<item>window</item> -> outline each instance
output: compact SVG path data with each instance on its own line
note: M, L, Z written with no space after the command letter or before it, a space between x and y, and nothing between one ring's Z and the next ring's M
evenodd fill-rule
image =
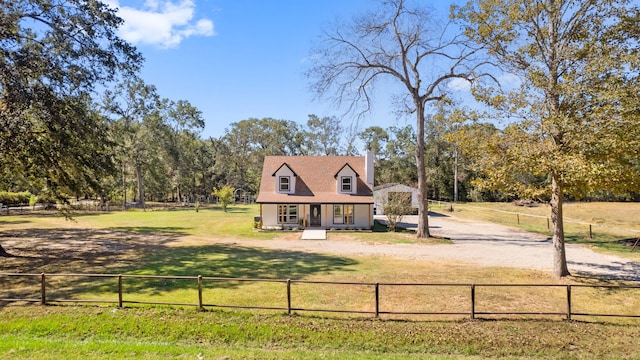
M283 204L278 206L279 210L278 222L284 224L298 224L298 205L285 205Z
M354 224L354 205L350 204L343 205L342 204L338 205L334 205L333 213L334 217L333 222L335 224Z
M342 224L344 223L343 212L343 205L334 205L334 211L333 209L334 218L333 223L336 224Z
M342 192L351 192L352 190L352 178L348 176L343 176L341 179L341 186Z
M354 206L352 205L345 205L344 208L344 220L346 224L354 224Z
M279 177L279 191L284 192L289 192L290 190L290 177L286 176L283 176Z

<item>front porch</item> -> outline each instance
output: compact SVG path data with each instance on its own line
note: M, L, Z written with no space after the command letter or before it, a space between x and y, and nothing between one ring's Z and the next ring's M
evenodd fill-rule
M325 204L283 203L281 204L260 204L260 211L258 228L268 230L301 230L306 229L315 230L368 230L372 228L373 224L373 204L369 203L363 204L343 203L345 204Z

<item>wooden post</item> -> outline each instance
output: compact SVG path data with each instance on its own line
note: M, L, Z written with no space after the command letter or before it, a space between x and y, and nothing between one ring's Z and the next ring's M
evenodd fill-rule
M307 223L306 222L306 204L303 204L301 205L302 209L302 224L303 228L306 228Z
M571 302L571 285L567 285L567 320L571 320L572 309Z
M471 312L470 316L472 320L475 319L475 284L472 284L471 287Z
M379 318L379 283L376 283L375 286L375 318Z
M547 219L547 230L550 230L550 220L548 216Z
M260 211L260 215L259 228L262 229L263 223L263 205L261 202L259 207Z
M291 314L291 281L289 278L286 283L287 285L287 312L290 316Z
M123 307L123 293L122 278L122 274L119 274L118 277L118 307L121 308Z
M41 305L46 305L46 282L45 273L41 273Z
M284 228L284 205L282 204L280 204L280 223L282 223L283 224L283 228Z
M202 276L200 275L199 274L197 279L198 285L198 307L199 311L203 311L203 305L202 286Z
M592 239L593 239L592 232L592 226L590 223L589 228L589 238Z
M328 212L329 204L326 204L325 207L325 217L324 215L325 223L325 228L329 227L328 226Z
M519 214L515 214L517 215L517 224L520 224L520 218Z

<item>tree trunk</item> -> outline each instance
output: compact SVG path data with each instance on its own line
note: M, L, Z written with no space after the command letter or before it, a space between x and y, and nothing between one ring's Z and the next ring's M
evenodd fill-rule
M454 154L454 202L458 202L459 197L458 196L458 151L456 146Z
M144 190L142 174L142 170L140 166L136 166L136 173L138 189L139 199L139 205L144 208L145 204Z
M418 210L418 219L417 238L426 238L430 237L428 218L428 190L426 180L426 173L424 157L424 151L425 147L424 140L424 106L419 100L416 103L417 122L416 147L416 160L418 176L418 195L419 199Z
M11 255L5 251L5 250L2 246L1 244L0 246L0 257L11 257Z
M127 208L127 200L126 191L127 193L126 184L126 178L125 165L123 160L122 167L122 173L123 193L123 210L126 210Z
M553 258L553 275L557 278L559 278L571 275L567 267L564 236L563 217L563 182L555 172L552 176L552 196L550 204L551 206L551 217L553 228L553 236L552 241L554 249Z

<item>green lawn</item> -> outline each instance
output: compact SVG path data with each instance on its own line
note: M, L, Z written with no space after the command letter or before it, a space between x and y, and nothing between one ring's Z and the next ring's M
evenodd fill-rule
M640 357L640 351L635 343L640 333L639 325L548 321L544 320L534 321L437 321L421 322L360 319L338 319L224 311L198 312L187 310L159 308L111 309L86 307L31 307L5 308L0 311L0 359L28 358L33 359L128 359L133 358L150 359L165 358L196 359L200 356L206 359L497 359L632 359Z

